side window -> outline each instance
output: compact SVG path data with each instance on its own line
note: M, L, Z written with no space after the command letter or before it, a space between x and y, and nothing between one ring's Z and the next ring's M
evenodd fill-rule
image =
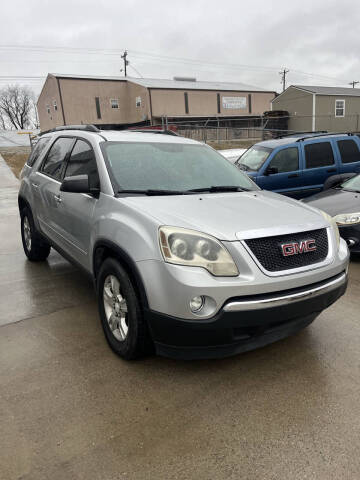
M26 163L27 163L28 166L32 167L36 161L41 155L44 151L50 140L50 137L46 137L44 138L40 138L34 147Z
M274 167L278 169L278 173L282 173L287 172L299 170L299 164L298 147L291 147L289 148L283 149L276 153L269 165L269 167Z
M317 143L312 143L305 146L306 169L313 168L317 168L335 164L334 159L332 148L330 142L321 142Z
M69 150L71 145L73 142L73 138L66 137L62 137L57 139L51 147L46 159L41 169L43 173L48 175L56 179L56 180L60 180L63 163L66 155Z
M77 140L75 145L70 156L67 166L65 176L71 176L87 174L89 177L89 183L91 188L98 188L100 185L96 161L94 152L90 145L86 142L82 140Z
M360 160L360 154L359 149L355 141L353 140L341 140L337 142L338 146L341 156L342 163L346 163L359 162Z

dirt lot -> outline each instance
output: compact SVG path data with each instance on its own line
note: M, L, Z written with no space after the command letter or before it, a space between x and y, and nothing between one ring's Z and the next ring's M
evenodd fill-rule
M10 167L14 173L18 178L21 170L31 151L30 147L22 146L17 146L13 147L0 147L0 153Z

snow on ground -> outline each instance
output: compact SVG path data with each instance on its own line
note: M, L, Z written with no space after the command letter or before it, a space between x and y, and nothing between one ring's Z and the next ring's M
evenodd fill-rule
M26 146L30 146L29 134L20 134L20 132L31 132L34 134L38 133L38 130L29 129L29 130L18 131L14 130L13 131L9 130L0 130L0 147L5 147Z
M224 157L232 163L233 163L247 150L245 149L227 149L225 150L218 150L218 153L222 154Z

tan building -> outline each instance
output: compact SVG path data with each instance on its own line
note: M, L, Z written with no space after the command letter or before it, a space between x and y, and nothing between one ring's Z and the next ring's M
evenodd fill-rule
M289 121L288 126L289 130L298 131L314 131L323 130L331 132L336 132L359 131L360 127L359 119L360 115L360 89L352 88L312 86L292 85L272 101L272 110L284 110L289 112Z
M258 88L236 83L195 81L197 79L179 78L172 80L123 77L95 77L48 74L37 103L40 124L42 131L61 125L78 124L93 124L107 128L116 128L134 125L158 125L165 121L194 120L207 118L232 120L246 117L250 119L270 109L270 104L275 96L275 92L262 90Z

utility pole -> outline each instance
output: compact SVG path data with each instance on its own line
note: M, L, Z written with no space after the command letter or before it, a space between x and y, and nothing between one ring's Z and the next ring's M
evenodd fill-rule
M285 68L280 72L279 73L281 76L281 82L279 83L282 83L283 87L283 91L285 90L286 86L286 76L288 72L289 74L289 70Z
M127 74L127 66L129 63L127 59L127 58L128 53L126 49L123 54L124 55L121 55L122 60L123 58L124 64L124 75L126 78Z
M353 81L348 83L350 84L348 85L352 85L353 88L355 88L355 85L359 83L360 83L359 81Z

